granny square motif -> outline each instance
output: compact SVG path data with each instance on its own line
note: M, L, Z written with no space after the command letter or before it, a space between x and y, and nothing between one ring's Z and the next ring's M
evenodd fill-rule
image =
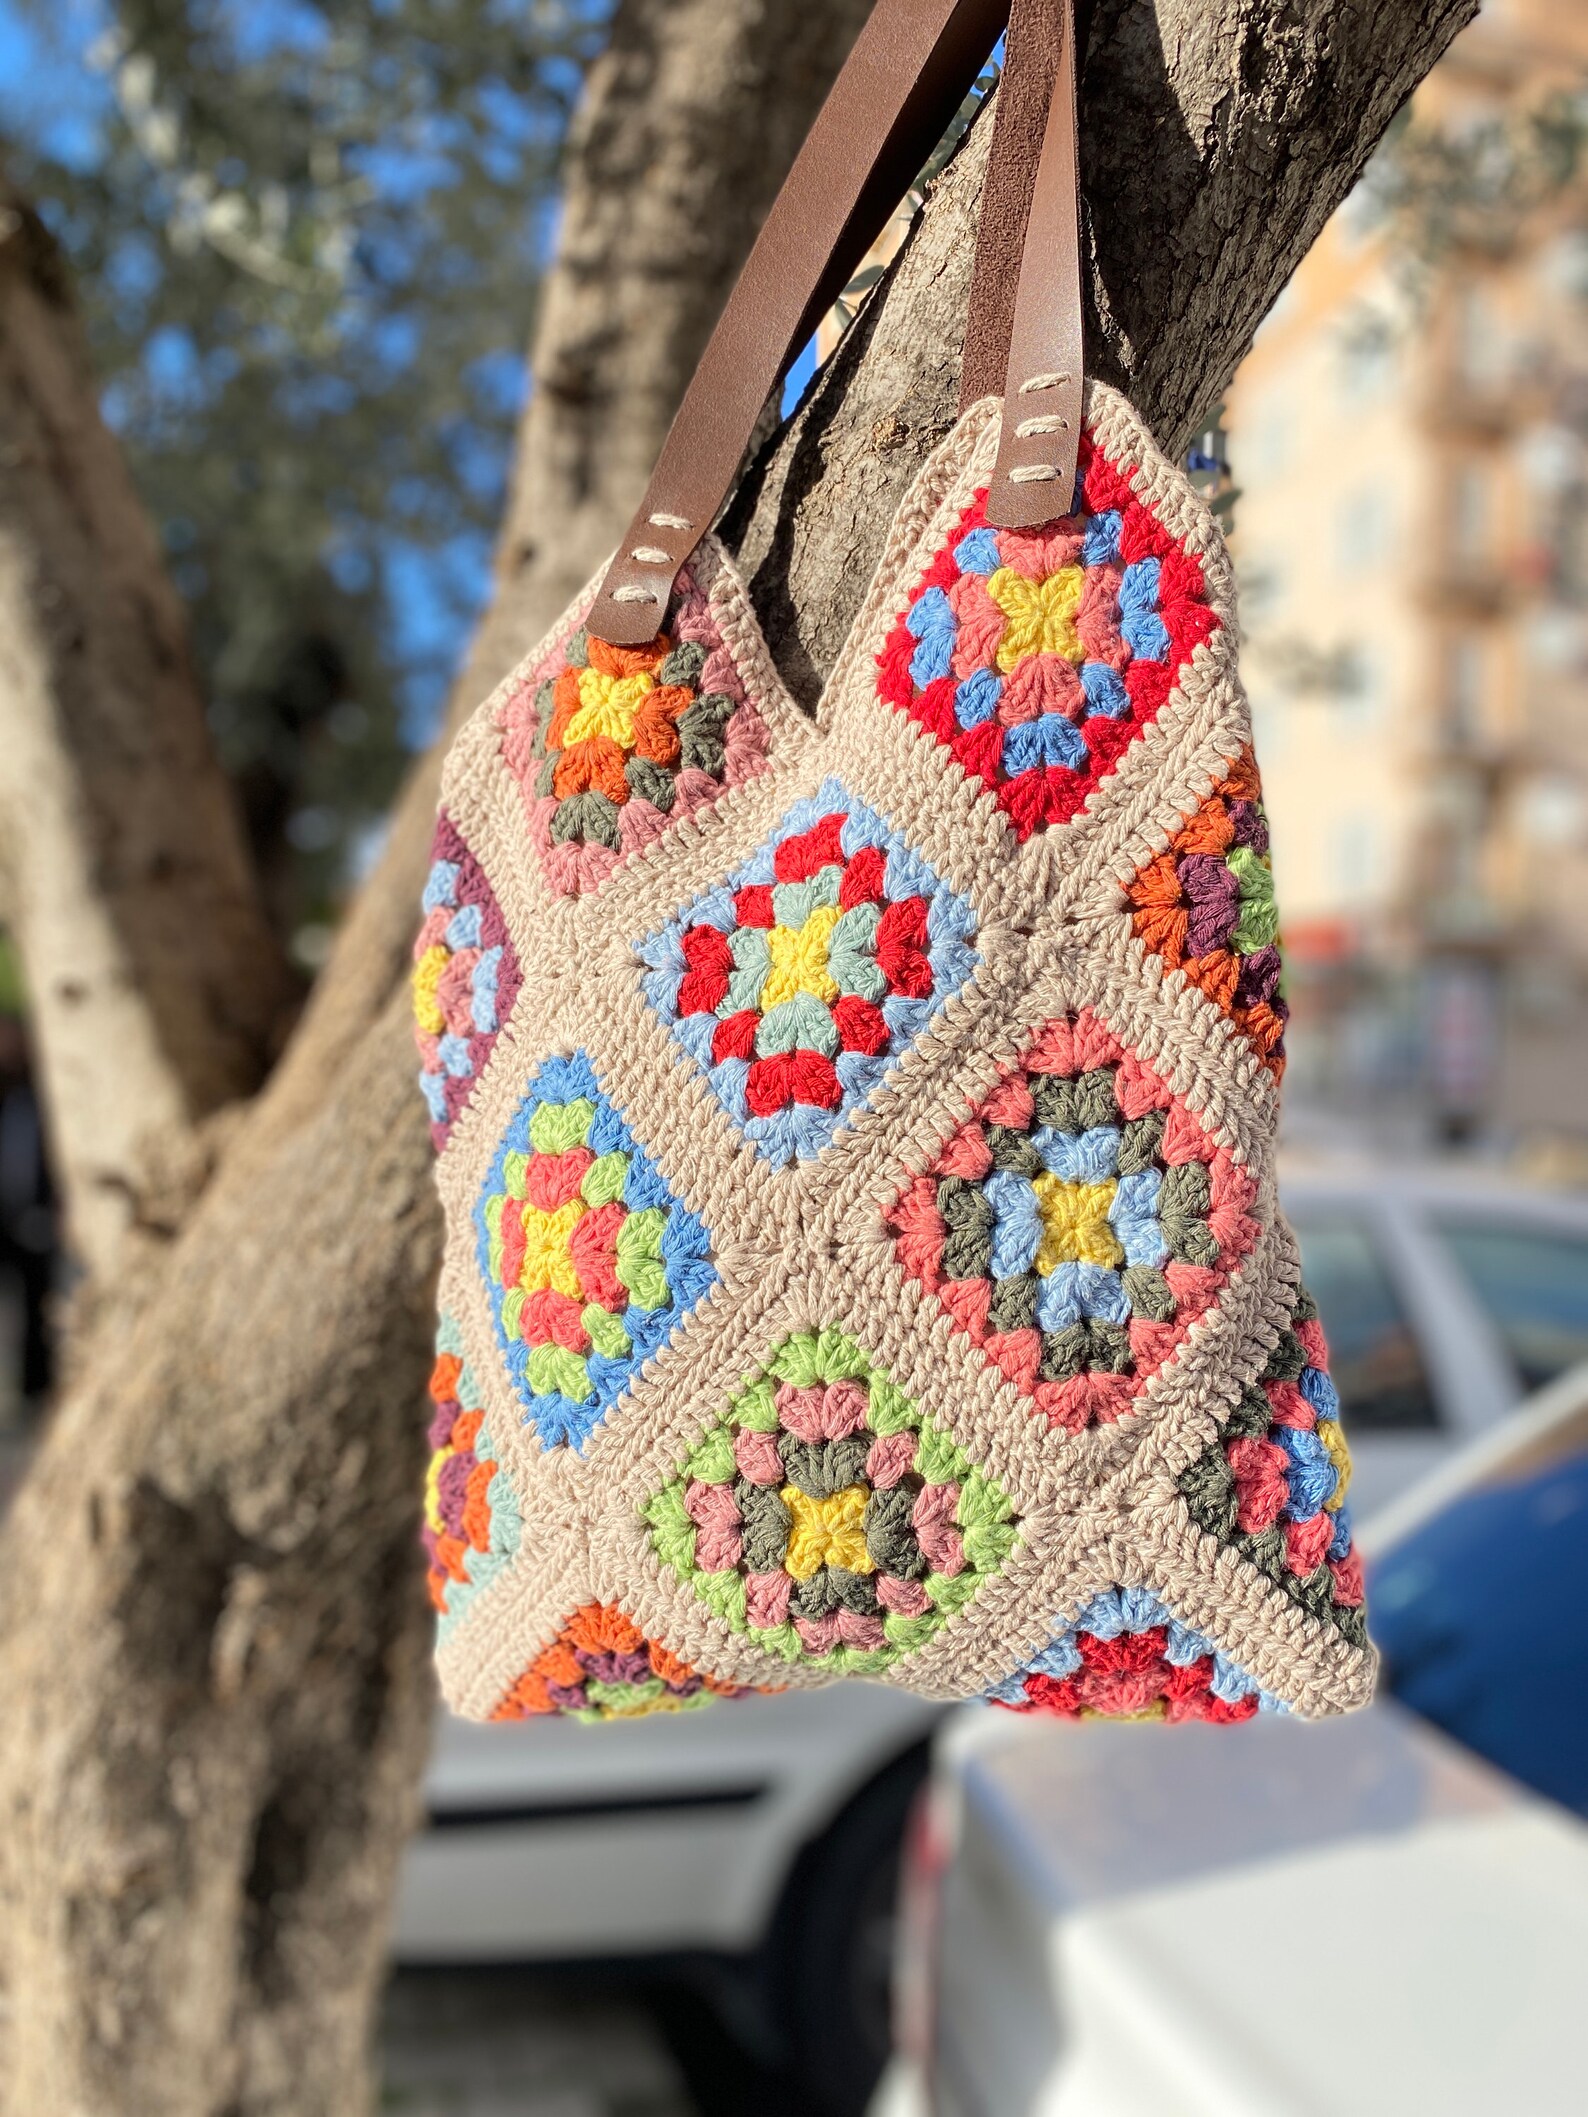
M675 1198L602 1090L587 1059L579 1052L569 1059L550 1058L537 1071L492 1160L475 1208L478 1267L492 1294L498 1343L519 1404L545 1443L582 1442L643 1363L714 1281L706 1230Z
M516 999L520 981L518 959L494 893L475 856L444 812L438 823L423 901L425 920L415 944L413 989L416 1029L422 1064L420 1082L439 1151Z
M643 649L612 647L578 628L532 659L533 676L517 681L502 708L502 756L520 791L530 843L551 889L570 896L598 887L639 851L765 766L769 734L709 588L715 572L709 555L681 575L665 635Z
M817 1156L970 974L975 962L973 911L882 818L830 778L811 799L796 805L747 865L641 946L647 997L709 1080L722 1105L766 1159L776 1164Z
M425 1533L445 1695L464 1714L611 1719L860 1677L1025 1712L1216 1720L1349 1709L1373 1688L1343 1434L1321 1329L1275 1196L1274 1136L1286 1014L1267 824L1236 661L1232 574L1216 525L1120 396L1092 384L1071 509L1030 533L992 528L984 513L1001 407L970 409L913 485L815 716L787 696L727 552L706 538L648 645L613 649L586 629L593 588L473 718L451 753L413 980L421 1065L448 1224Z
M1189 654L1217 628L1199 556L1171 534L1089 434L1081 442L1076 506L1067 518L1036 532L992 528L985 520L985 494L972 500L889 636L881 661L883 696L943 742L964 768L992 790L1019 838L1074 817L1123 751L1156 718Z

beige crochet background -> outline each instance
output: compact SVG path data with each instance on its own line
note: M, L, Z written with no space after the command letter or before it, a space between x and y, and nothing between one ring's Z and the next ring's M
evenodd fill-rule
M1200 556L1219 629L1193 653L1163 709L1073 821L1018 843L991 794L964 776L933 737L877 698L874 660L920 577L992 469L1001 405L993 398L972 407L926 465L902 506L865 603L814 720L798 711L775 674L741 581L710 538L694 563L740 673L771 734L770 768L672 829L590 895L558 898L547 889L526 832L519 789L499 757L498 710L576 629L595 586L472 718L448 758L442 799L494 886L524 973L516 1004L438 1165L449 1230L441 1306L458 1321L495 1450L517 1493L524 1533L514 1564L483 1587L448 1631L438 1658L453 1709L484 1717L582 1603L617 1602L644 1632L714 1679L798 1688L827 1680L736 1635L657 1559L638 1509L789 1331L839 1325L1010 1494L1022 1536L1006 1566L922 1648L877 1678L942 1698L978 1693L1019 1667L1102 1588L1144 1585L1278 1697L1306 1715L1349 1709L1371 1695L1374 1661L1192 1522L1175 1479L1207 1446L1287 1324L1299 1272L1295 1245L1274 1204L1275 1082L1225 1015L1135 938L1123 891L1250 740L1249 709L1237 675L1233 572L1217 525L1117 392L1092 384L1086 417L1098 443L1170 531ZM1085 1004L1156 1071L1256 1181L1259 1243L1123 1420L1074 1435L1052 1430L897 1265L883 1213L1045 1020ZM818 1159L774 1169L744 1137L642 995L636 945L755 852L785 813L831 775L885 817L977 911L977 972ZM542 1448L508 1381L476 1252L473 1211L496 1148L540 1062L578 1049L676 1197L711 1230L718 1283L595 1430L583 1451Z

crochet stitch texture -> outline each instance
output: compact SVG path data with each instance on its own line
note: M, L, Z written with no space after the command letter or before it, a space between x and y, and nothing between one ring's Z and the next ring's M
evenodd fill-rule
M1275 1198L1273 1143L1285 1018L1267 831L1235 649L1232 573L1215 524L1118 395L1093 384L1072 513L1028 534L985 522L1000 406L975 405L917 477L815 718L787 697L727 555L707 537L649 647L612 650L582 629L594 587L473 718L453 748L415 972L416 1021L448 1223L426 1527L446 1697L467 1715L617 1717L856 1675L1024 1711L1234 1720L1262 1710L1324 1714L1364 1702L1374 1681L1348 1509L1349 1462L1319 1325Z

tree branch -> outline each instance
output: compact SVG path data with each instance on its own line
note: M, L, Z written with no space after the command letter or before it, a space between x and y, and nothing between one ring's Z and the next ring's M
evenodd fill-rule
M530 365L534 388L519 433L509 501L496 548L493 595L453 691L445 723L449 733L541 638L611 549L637 504L672 418L728 291L825 92L870 9L870 0L622 0L608 45L592 67L569 140L557 260L544 285ZM383 857L352 910L272 1090L278 1123L289 1107L310 1115L331 1071L407 968L439 790L440 747L418 765L397 802Z
M1082 170L1090 264L1086 291L1089 371L1125 390L1171 456L1183 450L1228 385L1258 326L1328 218L1348 193L1396 111L1477 8L1477 0L1166 0L1096 0L1080 81ZM813 704L863 598L894 511L916 469L955 421L963 313L969 298L978 203L991 129L984 116L935 189L929 209L796 417L765 449L729 510L723 532L739 558L781 673L807 704Z
M414 1808L432 1698L417 1526L439 1216L415 1071L405 979L435 806L435 757L404 791L389 839L281 1064L237 1130L130 1328L96 1340L3 1532L14 1559L0 1642L11 1734L0 1758L0 1945L10 2018L5 2107L49 2117L87 2109L151 2117L356 2117L370 2099L366 2049L395 1866ZM613 246L603 274L575 255L548 286L537 352L556 371L583 363L589 402L544 394L531 409L498 567L499 595L458 688L454 718L508 667L562 588L563 536L526 553L524 522L578 517L592 552L618 535L729 283L867 3L851 0L624 0L609 57L592 75L568 179L567 224ZM639 180L649 155L676 180L634 199L603 192ZM634 387L647 319L663 324ZM610 166L615 140L638 157L621 175Z
M55 245L35 215L0 182L0 820L6 920L22 955L57 1170L74 1246L94 1277L108 1280L131 1231L152 1231L171 1187L185 1205L201 1158L194 1128L223 1105L252 1094L276 1054L297 998L296 986L260 909L228 789L211 750L179 605L116 444L102 422L85 347Z

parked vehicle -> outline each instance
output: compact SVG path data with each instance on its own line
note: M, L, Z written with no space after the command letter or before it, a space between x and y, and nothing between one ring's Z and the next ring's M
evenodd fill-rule
M785 1996L781 2030L838 2110L881 2064L887 2048L887 1956L900 1836L942 1709L886 1687L850 1684L827 1693L742 1701L730 1707L597 1727L550 1721L481 1728L443 1719L428 1783L429 1822L407 1859L395 1943L404 1961L562 1960L712 1953L741 1964L784 1966L764 1984ZM1404 1489L1466 1439L1506 1418L1531 1385L1588 1353L1588 1205L1374 1170L1335 1178L1301 1172L1284 1186L1331 1343L1355 1457L1358 1518Z
M1306 1279L1322 1313L1355 1464L1352 1503L1357 1521L1367 1520L1449 1455L1453 1447L1503 1420L1525 1397L1588 1356L1588 1202L1496 1181L1480 1182L1432 1171L1287 1169L1281 1193L1301 1243Z
M1124 1724L1071 1725L965 1707L941 1738L932 1790L915 1829L899 1948L901 2053L874 2108L880 2117L1278 2117L1330 2108L1364 2117L1438 2110L1442 2117L1566 2117L1583 2109L1579 2019L1588 1958L1588 1641L1580 1617L1588 1564L1588 1365L1580 1366L1365 1531L1370 1597L1390 1695L1361 1715L1313 1726L1269 1715L1239 1727L1187 1725L1158 1740Z

